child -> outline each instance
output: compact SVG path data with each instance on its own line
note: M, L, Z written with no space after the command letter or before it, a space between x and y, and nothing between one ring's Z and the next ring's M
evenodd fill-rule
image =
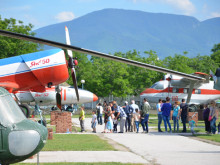
M91 132L96 133L96 127L97 117L95 109L93 112L92 110L92 117L91 126L93 130L93 131Z
M189 125L191 129L192 134L194 135L195 133L194 128L195 124L197 126L195 122L190 115L189 120Z
M84 126L85 118L84 106L82 106L81 109L79 118L80 122L81 132L84 132L85 130Z
M108 116L107 127L107 128L109 131L109 133L112 133L113 127L112 114Z
M118 121L116 117L114 116L113 122L114 126L113 124L114 128L113 126L113 132L116 133L117 133L117 129Z
M137 132L136 133L140 132L139 131L140 115L137 108L135 109L136 113L134 114L133 114L136 127Z

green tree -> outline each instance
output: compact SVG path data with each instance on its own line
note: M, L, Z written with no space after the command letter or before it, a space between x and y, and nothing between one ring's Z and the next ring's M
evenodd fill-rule
M183 55L177 54L176 53L174 57L169 56L164 59L163 62L164 67L168 68L169 69L190 74L195 72L196 71L192 68L188 66L190 66L190 60L191 62L190 58Z
M220 43L216 44L215 44L212 50L211 48L212 53L213 52L211 55L211 59L215 61L219 66L220 68Z
M1 46L0 53L0 58L5 58L19 55L24 54L30 53L38 51L38 48L40 48L39 44L34 43L22 40L16 39L11 38L7 37L0 36L0 48ZM0 29L23 34L28 35L34 36L36 34L32 32L31 32L33 25L31 24L27 25L23 25L23 22L21 21L16 21L16 19L11 18L2 20L0 15Z
M202 56L198 55L195 57L190 59L189 66L191 68L196 72L201 72L209 74L210 70L216 70L217 66L218 67L214 60L211 60L213 59L209 56L206 55Z

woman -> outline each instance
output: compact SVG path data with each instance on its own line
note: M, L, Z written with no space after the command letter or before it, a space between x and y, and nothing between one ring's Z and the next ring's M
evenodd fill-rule
M179 130L179 116L180 108L177 101L174 103L173 112L173 116L172 116L174 124L174 133L176 129L176 125L177 127L177 133Z
M205 123L205 130L207 134L211 133L210 125L210 121L208 120L209 118L210 109L209 109L207 104L205 104L204 107L203 115L203 119Z
M110 106L108 106L107 109L107 117L108 115L107 122L107 129L108 129L110 133L112 133L113 127L113 122L112 117L113 117L112 115L112 111Z
M103 111L104 115L104 131L101 133L106 133L107 125L107 123L108 118L107 111L108 105L105 101L103 105L104 107Z
M210 106L210 111L209 116L211 131L214 135L216 131L216 121L218 117L218 111L217 113L218 110L216 106L216 105L215 101L211 101Z

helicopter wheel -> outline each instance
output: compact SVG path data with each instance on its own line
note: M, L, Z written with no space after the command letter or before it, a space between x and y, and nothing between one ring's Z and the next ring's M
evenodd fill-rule
M29 118L30 116L30 110L28 106L23 104L19 105L19 106L26 117Z

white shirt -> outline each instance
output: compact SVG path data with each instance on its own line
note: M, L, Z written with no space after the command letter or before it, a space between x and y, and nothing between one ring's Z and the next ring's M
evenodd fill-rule
M94 114L92 116L92 123L97 122L97 116L98 115Z
M139 108L137 104L132 104L130 105L133 109L133 114L137 113L136 112L135 109L138 109L139 112Z
M101 106L97 106L98 109L100 109L100 114L103 114L103 107Z

